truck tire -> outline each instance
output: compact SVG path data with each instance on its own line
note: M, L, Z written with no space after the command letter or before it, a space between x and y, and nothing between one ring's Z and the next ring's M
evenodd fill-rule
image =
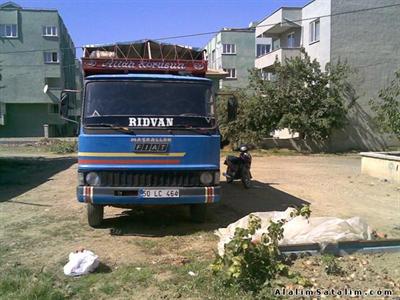
M206 218L207 210L207 205L205 204L193 204L191 205L190 206L190 213L191 219L193 222L200 223L204 223Z
M92 227L99 227L101 224L103 220L104 212L104 206L100 205L92 204L93 203L88 203L87 206L87 210L88 224Z

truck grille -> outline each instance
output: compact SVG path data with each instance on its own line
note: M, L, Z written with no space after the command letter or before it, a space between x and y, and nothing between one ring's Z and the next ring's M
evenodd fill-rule
M99 175L101 182L101 186L116 187L187 187L201 186L200 179L200 172L177 171L153 172L112 171L101 171L96 173Z

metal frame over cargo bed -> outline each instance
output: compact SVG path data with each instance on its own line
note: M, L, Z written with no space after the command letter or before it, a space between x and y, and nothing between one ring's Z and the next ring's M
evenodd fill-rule
M121 43L106 45L88 45L83 48L83 52L82 65L85 76L104 73L108 74L112 73L116 74L127 73L150 73L187 74L204 77L207 70L207 62L205 59L205 53L202 49L156 42L151 40L142 40L129 43Z

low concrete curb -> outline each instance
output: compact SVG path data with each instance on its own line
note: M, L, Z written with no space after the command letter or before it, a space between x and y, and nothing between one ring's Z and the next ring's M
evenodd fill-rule
M361 161L361 173L366 174L370 176L375 177L392 182L396 183L400 183L400 150L395 152L361 152L360 154L362 158Z

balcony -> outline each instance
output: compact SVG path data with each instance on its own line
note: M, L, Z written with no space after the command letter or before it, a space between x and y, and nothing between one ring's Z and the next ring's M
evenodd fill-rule
M298 22L302 16L302 8L298 7L286 7L279 9L269 16L260 22L256 27L255 33L257 37L270 37L274 38L289 30L292 30L297 28L301 28L301 26Z
M285 58L289 58L297 56L300 56L300 49L302 48L279 48L260 57L256 58L255 63L255 67L258 69L272 69L273 66L276 60L280 61L278 62L283 62Z

